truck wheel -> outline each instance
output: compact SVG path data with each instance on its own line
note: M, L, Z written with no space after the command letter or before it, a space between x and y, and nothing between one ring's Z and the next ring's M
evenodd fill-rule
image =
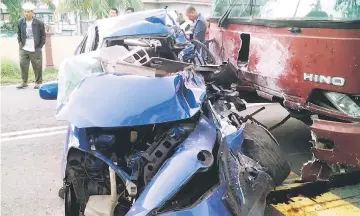
M287 177L290 172L290 167L286 160L282 151L275 138L264 128L262 126L251 123L246 125L244 129L244 136L245 140L242 146L243 153L247 156L256 161L265 168L267 169L267 173L272 177L276 186L280 185Z

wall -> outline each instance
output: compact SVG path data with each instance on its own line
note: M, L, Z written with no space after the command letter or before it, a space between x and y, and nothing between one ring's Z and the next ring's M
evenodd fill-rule
M82 36L52 36L52 47L53 61L56 68L58 68L62 60L69 56L73 55L76 48L80 43L82 39ZM1 49L0 56L2 60L4 56L5 58L11 59L17 62L19 61L19 54L17 38L15 36L10 38L0 38L0 51ZM46 59L45 49L43 49L43 64L45 67Z

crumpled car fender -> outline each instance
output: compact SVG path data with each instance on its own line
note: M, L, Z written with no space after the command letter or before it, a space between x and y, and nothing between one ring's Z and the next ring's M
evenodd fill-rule
M186 209L180 211L163 213L159 215L163 216L197 216L201 215L222 216L233 216L233 215L228 208L226 203L223 199L225 195L226 191L226 185L222 184L224 185L219 185L215 186L212 190L208 191L200 200L190 207Z
M189 136L178 148L172 157L168 160L167 160L142 193L125 216L143 216L147 215L155 209L160 207L181 189L181 187L187 183L193 175L199 171L209 168L213 164L214 160L212 153L211 153L215 144L216 138L216 130L213 124L204 117L202 117L194 131Z
M241 129L224 137L220 145L218 158L219 162L220 185L226 185L227 189L224 196L224 200L228 205L234 215L263 215L266 204L266 197L271 190L275 187L275 183L271 177L262 166L255 161L244 154L242 150L242 145L244 141L243 129L245 125L245 123Z
M101 153L96 151L92 151L89 143L87 140L86 136L86 132L84 128L78 128L72 124L69 124L68 129L67 135L65 143L64 152L62 160L62 176L64 180L66 176L66 171L69 154L69 152L73 149L83 152L89 153L109 166L119 175L121 175L126 176L130 180L130 176L123 170L119 167L114 164L109 158L105 156Z

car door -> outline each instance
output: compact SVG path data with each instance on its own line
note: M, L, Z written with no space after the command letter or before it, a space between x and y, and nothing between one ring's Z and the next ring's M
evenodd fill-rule
M98 31L98 27L96 26L90 26L88 29L88 30L80 44L78 46L75 52L75 56L76 55L92 51L95 51L98 47L99 38Z

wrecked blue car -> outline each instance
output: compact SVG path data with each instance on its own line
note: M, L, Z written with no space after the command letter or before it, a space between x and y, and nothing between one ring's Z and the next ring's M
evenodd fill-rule
M177 24L177 13L174 11L170 11L163 9L156 10L150 10L133 13L118 17L98 20L92 25L89 27L87 32L83 39L76 49L75 54L76 55L97 51L106 47L119 46L126 48L127 52L139 47L143 47L150 55L174 60L178 59L180 53L185 47L190 48L189 45L198 53L202 54L207 53L205 57L205 61L210 64L215 64L216 62L214 57L204 45L195 40L191 41L187 40L184 30Z
M268 193L288 176L289 168L275 139L264 127L251 121L251 117L242 116L238 113L246 108L246 104L239 98L235 83L239 80L236 69L230 62L217 65L209 65L203 57L192 48L184 46L178 51L170 50L180 43L174 33L174 25L167 25L164 18L166 14L159 13L99 37L99 43L107 45L88 54L80 54L65 61L60 70L59 83L44 84L40 89L40 96L44 99L57 99L56 120L69 121L69 126L65 145L63 165L63 179L64 185L58 193L65 200L65 216L123 215L132 216L160 215L165 216L190 216L263 215ZM131 38L134 44L124 43L127 38ZM118 46L107 46L116 39ZM138 29L145 24L150 28ZM140 46L141 42L152 46ZM134 46L133 50L125 46Z

